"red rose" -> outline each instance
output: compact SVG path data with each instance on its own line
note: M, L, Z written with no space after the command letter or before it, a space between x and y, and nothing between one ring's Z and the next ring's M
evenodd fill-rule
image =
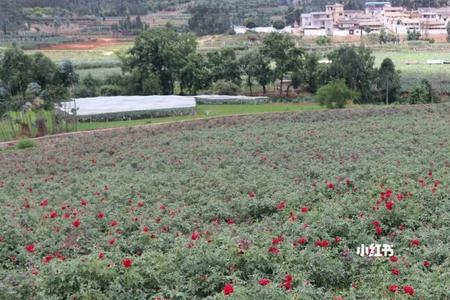
M309 208L307 207L302 207L301 210L302 213L306 213L309 212Z
M149 232L149 228L146 226L143 227L143 232L147 232L145 233Z
M70 218L70 213L64 213L62 217L64 218L62 219L66 219Z
M196 231L191 234L191 238L192 240L196 240L200 237L200 233Z
M54 211L50 213L50 218L54 219L54 217L55 219L58 215L56 211Z
M84 199L82 199L81 198L80 203L82 206L86 206L88 203L88 201Z
M328 183L327 184L328 189L334 189L334 184L330 182Z
M308 241L305 237L302 237L298 239L297 242L302 245L306 244Z
M277 206L277 210L279 211L285 209L286 205L286 201L282 201L278 203Z
M53 258L53 255L50 254L48 255L43 258L43 262L44 264L48 264Z
M48 199L45 199L40 202L40 206L43 207L47 206L49 202Z
M254 192L249 192L248 195L249 198L254 198L256 195L256 193Z
M115 220L113 220L109 223L111 224L109 225L113 227L118 225L118 222Z
M389 286L388 289L389 291L393 293L397 292L397 291L399 288L399 286L395 284L393 284Z
M381 226L381 222L377 220L373 220L375 221L372 221L372 225L375 227L380 227Z
M390 259L391 262L397 262L398 261L398 257L396 256L391 256Z
M105 257L105 253L104 252L100 252L98 255L99 260L100 259L103 259Z
M144 206L144 202L143 201L139 201L137 205L139 206L137 207L143 207Z
M111 239L107 242L111 245L114 245L116 240L115 239Z
M392 201L390 201L386 203L386 210L387 208L390 212L394 207L394 202Z
M394 268L395 269L391 269L391 273L396 276L397 276L401 273L400 272L399 270Z
M375 230L377 235L381 235L383 231L384 230L380 227L376 227Z
M319 240L317 241L315 241L315 246L318 247L328 247L330 243L329 242L328 240L322 240L324 241Z
M79 219L75 219L72 223L73 227L78 228L81 224L80 220Z
M405 285L403 288L403 292L406 294L411 295L409 296L414 296L415 292L414 288L413 287L409 285Z
M338 236L336 236L335 239L335 243L336 245L340 244L340 243L342 240L342 238Z
M426 268L430 267L431 263L428 261L424 261L423 264L424 267Z
M265 278L261 279L258 281L261 286L265 286L271 282L269 279Z
M129 268L131 267L133 263L132 259L128 258L125 258L122 262L122 263L125 268Z
M29 244L28 246L27 244L24 248L25 250L31 253L34 253L36 249L34 244Z
M279 244L284 241L284 237L283 236L279 236L272 239L272 245L276 245Z
M272 247L274 246L270 247L269 246L268 252L272 254L277 254L279 253L279 249L276 247Z
M234 224L234 220L232 218L228 218L226 222L229 226L230 225Z
M103 219L105 216L106 215L102 212L100 212L97 214L97 218L99 219Z
M414 239L410 241L411 246L417 247L420 246L420 242L421 243L419 239Z
M225 284L224 289L223 287L223 291L224 295L229 295L233 293L234 292L234 288L232 284Z
M293 283L292 285L293 278L291 274L287 274L284 278L283 283L283 287L287 290L292 289Z
M404 195L401 193L399 193L395 196L398 198L396 199L400 201L404 200Z

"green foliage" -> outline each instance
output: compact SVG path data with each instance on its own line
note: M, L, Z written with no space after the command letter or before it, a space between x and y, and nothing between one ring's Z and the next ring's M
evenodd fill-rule
M143 32L136 40L134 45L123 58L123 68L125 73L130 75L133 81L133 91L137 94L158 94L160 89L162 94L174 94L174 86L180 71L186 64L187 59L191 53L196 53L197 44L195 38L190 34L182 33L178 33L171 29L157 29Z
M212 89L213 93L219 95L238 95L240 90L240 87L234 83L229 81L221 80L219 80L213 84Z
M320 46L325 46L330 45L332 41L330 37L326 36L320 36L316 38L316 44Z
M398 72L396 71L395 66L391 59L387 58L383 60L383 61L379 70L378 69L377 85L380 91L380 97L384 98L384 102L387 104L398 101L399 99L401 89L400 76Z
M275 20L277 21L273 21L272 25L275 29L280 30L286 27L286 23L284 21L280 20Z
M414 104L435 103L440 102L439 98L436 94L432 86L427 79L423 79L421 82L412 89L408 98L408 103L410 104Z
M327 84L321 87L317 92L316 97L321 106L325 106L328 108L343 108L346 106L347 102L353 100L357 97L357 93L353 92L346 84L344 79L340 79Z
M207 67L209 71L210 77L212 82L215 82L219 80L223 80L232 82L239 87L241 84L241 69L234 50L229 48L226 48L221 50L207 53Z
M371 50L362 46L357 48L353 46L343 46L329 54L329 58L332 62L329 67L328 72L331 79L339 79L344 78L347 84L353 91L357 91L359 94L359 101L365 103L372 101L372 81L376 78L376 73L374 69L374 58Z
M33 140L29 139L22 139L17 142L16 147L18 149L23 149L32 148L36 147L36 143Z

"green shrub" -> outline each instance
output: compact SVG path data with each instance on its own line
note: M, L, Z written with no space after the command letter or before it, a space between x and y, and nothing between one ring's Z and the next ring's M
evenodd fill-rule
M240 91L240 87L235 84L231 82L222 80L219 80L213 84L213 86L212 90L214 94L223 95L238 95Z
M321 106L325 106L328 108L343 108L346 106L347 102L356 98L357 94L348 87L343 79L341 79L332 82L326 85L321 87L318 91L316 97Z
M122 94L123 92L122 88L116 85L105 85L100 88L100 95L103 96L117 96Z
M22 139L16 144L16 148L19 149L23 149L32 148L36 146L36 144L33 140L29 139Z

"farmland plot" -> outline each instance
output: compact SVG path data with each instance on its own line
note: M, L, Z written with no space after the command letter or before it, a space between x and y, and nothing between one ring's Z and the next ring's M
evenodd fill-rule
M201 299L341 299L449 299L450 245L449 155L450 105L442 105L260 115L189 122L68 137L56 141L44 141L35 149L1 152L0 185L0 265L0 296L9 299ZM387 257L359 256L356 248L362 244L391 244L395 256Z

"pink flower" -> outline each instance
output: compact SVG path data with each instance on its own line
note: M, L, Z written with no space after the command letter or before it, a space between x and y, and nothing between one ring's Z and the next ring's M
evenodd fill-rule
M85 199L80 199L80 203L82 206L86 206L88 203L89 202Z
M256 195L256 193L254 192L249 192L248 195L249 198L254 198Z
M109 223L111 224L109 225L113 227L118 225L118 222L115 220L113 220Z
M53 255L50 254L46 256L43 258L43 263L46 264L47 264L54 258Z
M284 237L283 236L279 236L272 239L272 245L276 245L282 243L284 241Z
M49 202L48 199L45 199L40 202L40 206L43 207L47 206Z

